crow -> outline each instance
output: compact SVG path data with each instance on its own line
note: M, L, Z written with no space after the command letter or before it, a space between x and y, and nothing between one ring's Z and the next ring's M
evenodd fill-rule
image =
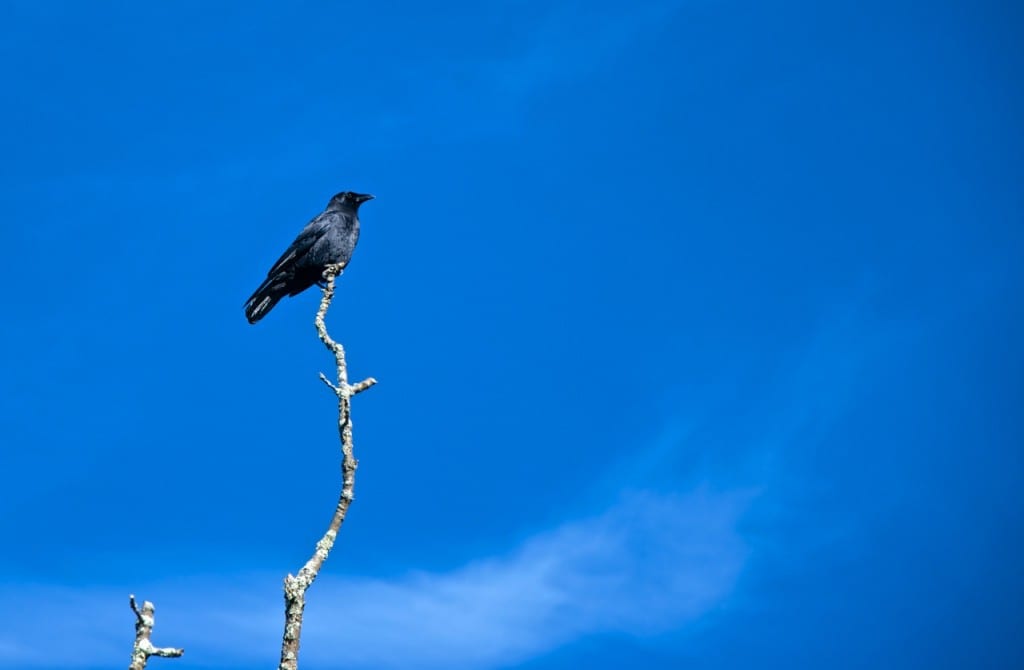
M269 271L266 278L245 304L245 314L249 324L254 324L265 316L283 296L295 296L313 285L322 283L322 274L328 265L339 264L344 268L350 261L359 236L358 208L362 204L375 196L345 191L332 197L325 210L310 221Z

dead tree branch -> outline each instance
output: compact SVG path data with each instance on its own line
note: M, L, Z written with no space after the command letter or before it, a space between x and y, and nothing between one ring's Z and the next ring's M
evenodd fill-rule
M354 496L355 473L358 465L353 453L351 410L351 397L373 386L377 381L371 377L355 384L349 384L344 347L331 338L327 331L324 320L334 295L335 278L342 272L341 266L328 266L323 275L325 283L319 308L315 318L315 324L319 338L335 357L337 382L332 382L322 372L319 377L338 397L338 425L342 450L342 489L333 517L327 530L316 546L315 552L295 576L290 574L284 579L285 621L279 670L297 670L300 639L306 591L316 578L334 543Z
M149 601L144 601L141 610L137 606L133 593L130 597L130 606L136 617L136 633L129 670L144 670L150 656L167 657L181 657L184 653L184 649L168 647L164 648L155 647L150 640L155 623L154 619L155 605Z

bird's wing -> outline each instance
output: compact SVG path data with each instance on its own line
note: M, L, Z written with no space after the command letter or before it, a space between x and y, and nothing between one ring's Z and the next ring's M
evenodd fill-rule
M306 254L325 233L330 219L322 214L309 222L278 260L274 264L268 272L267 277L272 276L291 265Z

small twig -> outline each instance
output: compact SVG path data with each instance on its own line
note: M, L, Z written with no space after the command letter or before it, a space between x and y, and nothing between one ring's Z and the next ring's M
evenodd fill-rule
M319 375L320 380L337 394L340 392L337 386L329 380L329 379L322 371Z
M284 579L284 590L286 615L279 670L297 670L299 647L306 590L311 586L333 546L354 496L355 472L358 466L353 451L352 425L350 407L351 397L373 386L377 380L368 378L354 385L349 385L344 348L340 343L334 341L327 332L324 320L334 295L335 278L342 272L341 266L334 265L327 268L323 274L325 282L322 291L322 297L315 321L318 336L335 358L337 373L337 382L333 383L321 372L320 378L338 397L338 423L342 449L342 490L329 528L317 544L314 554L299 571L297 577L290 574Z
M164 648L155 647L150 640L155 623L154 619L155 605L149 601L144 601L141 610L137 605L133 593L130 597L130 606L136 617L136 632L129 670L144 670L150 656L167 657L181 657L184 653L184 649L168 647Z

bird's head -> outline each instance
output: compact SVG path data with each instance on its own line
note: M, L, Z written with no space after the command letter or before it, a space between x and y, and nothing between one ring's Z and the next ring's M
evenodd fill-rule
M348 208L356 211L360 205L366 201L374 199L375 196L368 194L362 194L349 191L345 191L333 196L328 206L330 208Z

